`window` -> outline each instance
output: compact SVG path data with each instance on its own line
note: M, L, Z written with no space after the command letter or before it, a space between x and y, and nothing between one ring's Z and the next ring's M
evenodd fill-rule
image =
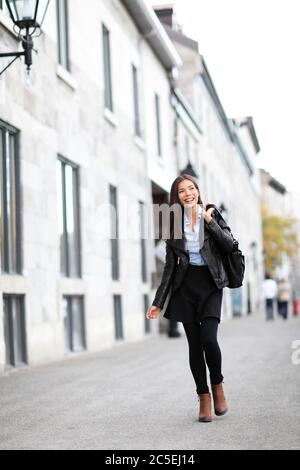
M21 238L20 215L20 194L19 171L18 148L18 133L13 129L5 125L0 122L0 234L1 256L1 271L7 273L21 273L21 251L20 242Z
M119 261L119 222L117 198L117 188L110 185L110 194L111 216L111 249L112 271L112 280L119 280L120 276Z
M61 156L57 162L57 174L58 192L57 194L59 230L60 244L60 270L63 275L67 277L81 277L80 237L79 202L79 181L78 168L74 165L66 161Z
M155 95L155 106L156 124L156 128L157 148L157 152L158 156L161 156L162 155L161 142L161 126L160 107L160 98L156 93Z
M133 86L134 108L134 127L135 135L141 137L140 119L139 102L139 96L138 77L138 73L137 69L133 64L132 67Z
M26 363L27 362L26 353L26 336L25 323L24 300L24 296L12 295L3 295L4 315L4 333L6 357L6 365L10 365L16 367Z
M69 42L68 19L68 0L57 0L57 20L58 42L58 58L59 64L63 66L66 70L70 71L69 48Z
M115 333L115 338L116 340L120 340L124 338L123 333L122 313L121 296L119 295L115 295L113 296L114 304L114 313Z
M80 296L64 296L63 301L64 325L65 349L65 353L72 352L76 352L84 350L86 348L85 343L85 328L84 319L83 298Z
M102 23L102 33L103 55L103 59L104 81L104 103L106 108L113 112L113 108L112 85L111 62L110 39L110 33L108 29Z
M140 224L140 232L141 236L140 240L141 244L141 274L142 280L143 282L147 282L147 273L146 254L145 233L145 216L144 218L145 212L145 206L143 202L139 203Z
M146 294L143 295L144 303L144 313L143 311L144 319L144 327L145 333L149 333L151 331L150 324L150 320L145 316L146 312L149 307L149 296Z

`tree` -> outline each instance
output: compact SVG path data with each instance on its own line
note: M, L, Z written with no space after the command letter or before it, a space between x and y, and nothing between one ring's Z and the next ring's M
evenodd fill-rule
M270 213L266 206L262 206L261 210L262 214L263 241L264 259L264 266L266 271L271 275L273 275L276 268L282 266L283 258L284 254L291 258L299 248L300 244L295 231L294 226L297 222L294 218L287 216L279 216Z

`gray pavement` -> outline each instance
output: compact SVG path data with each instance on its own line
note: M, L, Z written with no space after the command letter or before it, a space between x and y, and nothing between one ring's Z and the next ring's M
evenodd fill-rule
M0 378L0 449L139 449L193 450L204 449L300 449L300 366L292 363L292 342L300 339L300 318L292 318L285 322L278 318L273 322L265 322L264 315L257 315L223 322L220 327L219 339L223 354L225 389L230 408L228 414L205 424L197 421L198 403L193 380L188 363L188 352L186 338L170 339L164 336L135 343L119 345L112 349L95 354L82 355L53 364L14 372Z

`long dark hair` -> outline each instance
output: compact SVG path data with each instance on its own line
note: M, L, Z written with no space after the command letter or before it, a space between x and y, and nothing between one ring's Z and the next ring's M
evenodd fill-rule
M174 240L176 232L176 238L184 238L183 221L183 217L184 213L183 208L178 195L178 186L182 181L187 180L192 182L199 193L197 204L203 204L201 197L199 188L197 183L191 175L187 174L184 174L179 176L173 181L170 192L169 200L169 204L170 208L174 207L176 206L180 210L175 212L170 211L170 239Z

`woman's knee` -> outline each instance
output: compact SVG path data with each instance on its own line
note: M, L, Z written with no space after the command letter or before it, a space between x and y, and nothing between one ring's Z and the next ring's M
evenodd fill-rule
M201 342L204 350L209 349L215 348L218 344L217 338L214 336L204 336L203 338L202 336Z
M217 334L218 324L217 320L213 319L210 321L203 322L201 330L201 342L202 344L204 349L211 347L213 347L218 344L217 339Z

